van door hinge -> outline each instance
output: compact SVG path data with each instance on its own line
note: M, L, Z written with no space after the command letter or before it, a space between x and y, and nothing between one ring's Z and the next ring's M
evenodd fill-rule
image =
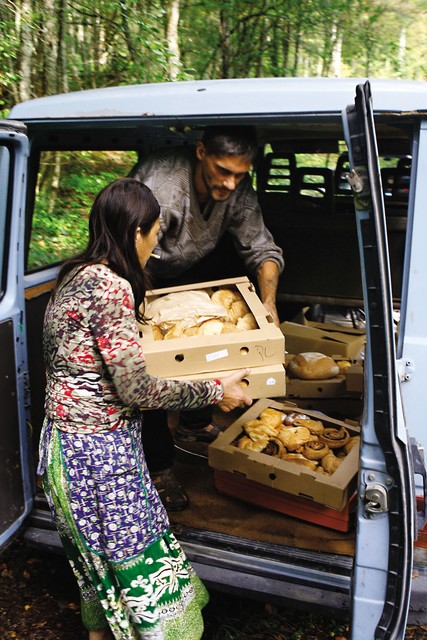
M410 381L414 375L415 369L415 364L413 360L409 358L403 358L405 359L400 359L396 361L399 380L402 382Z
M365 511L370 515L382 514L388 512L388 497L386 488L381 484L373 483L371 484L367 484L364 492L361 497L364 502Z
M369 207L370 199L370 185L367 170L365 166L356 166L349 172L345 176L350 186L354 196L354 204L358 210L365 210Z

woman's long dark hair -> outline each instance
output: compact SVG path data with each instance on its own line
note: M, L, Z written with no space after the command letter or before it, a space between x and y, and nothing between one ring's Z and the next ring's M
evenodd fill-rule
M147 235L160 214L160 207L155 197L146 185L132 178L121 178L103 188L96 198L90 211L89 224L89 241L86 249L80 254L64 263L58 275L57 286L59 286L66 276L76 267L105 262L116 273L130 282L134 294L136 316L139 321L143 321L143 314L140 310L149 282L147 275L140 264L135 245L136 229L140 227L142 235Z

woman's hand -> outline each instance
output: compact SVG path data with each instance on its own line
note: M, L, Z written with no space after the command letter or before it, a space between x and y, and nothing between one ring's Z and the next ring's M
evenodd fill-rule
M252 399L244 391L240 383L243 378L247 377L250 373L250 369L242 369L220 379L223 386L224 393L224 397L218 404L218 406L222 411L227 412L239 407L250 406L252 403Z

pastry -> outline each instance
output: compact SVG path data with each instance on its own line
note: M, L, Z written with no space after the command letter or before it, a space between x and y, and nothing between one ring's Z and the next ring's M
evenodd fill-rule
M350 435L345 427L339 428L325 428L322 434L319 436L320 440L328 445L330 449L337 449L342 447L346 445L350 439Z
M306 414L295 412L290 412L285 415L284 422L285 425L289 426L293 425L294 420L297 419L308 419L308 417Z
M195 325L184 329L184 335L188 337L198 335L199 330L199 326L197 325Z
M225 319L222 324L223 324L222 332L220 333L225 334L234 332L238 332L239 330L236 325L232 323L230 319Z
M317 462L311 460L307 460L302 454L298 453L284 453L281 459L290 462L304 466L314 471L317 469Z
M152 330L153 336L155 340L163 340L163 334L159 326L157 325L152 325Z
M208 336L209 335L213 336L220 335L223 330L223 323L218 319L209 319L199 325L198 331L198 335L204 335Z
M164 336L164 339L172 339L179 338L183 337L184 333L184 329L183 324L182 322L177 322L177 323L171 326L166 332Z
M263 437L265 438L260 438L255 441L250 438L251 437L246 436L242 436L237 443L237 447L240 448L258 452L262 452L268 444L269 440L268 436Z
M294 419L293 426L300 426L307 427L312 434L317 436L324 432L324 427L321 421L305 418L301 418L299 417Z
M277 430L271 426L265 423L260 420L251 420L253 421L246 422L243 426L244 430L247 435L253 439L257 439L261 437L277 437Z
M328 454L330 450L328 446L324 443L319 440L311 440L303 445L301 453L309 460L320 460Z
M231 306L227 309L228 315L231 321L236 324L239 318L243 318L247 313L250 313L250 311L244 300L237 300L231 304Z
M211 301L222 306L227 310L231 307L232 303L242 298L238 293L230 289L219 289L210 295Z
M350 438L350 440L345 444L343 449L345 454L348 455L352 448L359 445L360 443L360 436L355 436Z
M340 361L336 361L336 363L339 368L339 372L341 375L346 373L346 371L350 366L351 368L351 362L347 360L338 360Z
M332 358L321 353L315 352L306 352L295 356L289 363L288 368L288 373L296 378L303 379L318 379L320 380L333 378L339 374L339 367Z
M277 431L277 436L288 450L292 452L295 451L301 447L307 442L315 438L306 427L282 427Z
M242 317L237 319L236 327L239 331L252 330L257 329L258 325L255 318L253 314L249 312Z
M263 451L265 454L280 458L286 452L285 448L279 438L270 438L267 445Z
M259 418L261 421L266 423L273 427L277 428L282 425L284 416L282 412L272 408L267 408L261 412Z
M341 460L336 457L332 451L330 451L322 458L321 465L325 472L331 475L337 470L341 463Z

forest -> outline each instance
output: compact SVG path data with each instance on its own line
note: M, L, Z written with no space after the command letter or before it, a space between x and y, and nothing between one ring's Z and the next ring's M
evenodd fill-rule
M106 86L192 79L291 76L382 77L427 80L427 6L425 0L316 0L0 0L0 115L6 115L13 104L35 97Z

